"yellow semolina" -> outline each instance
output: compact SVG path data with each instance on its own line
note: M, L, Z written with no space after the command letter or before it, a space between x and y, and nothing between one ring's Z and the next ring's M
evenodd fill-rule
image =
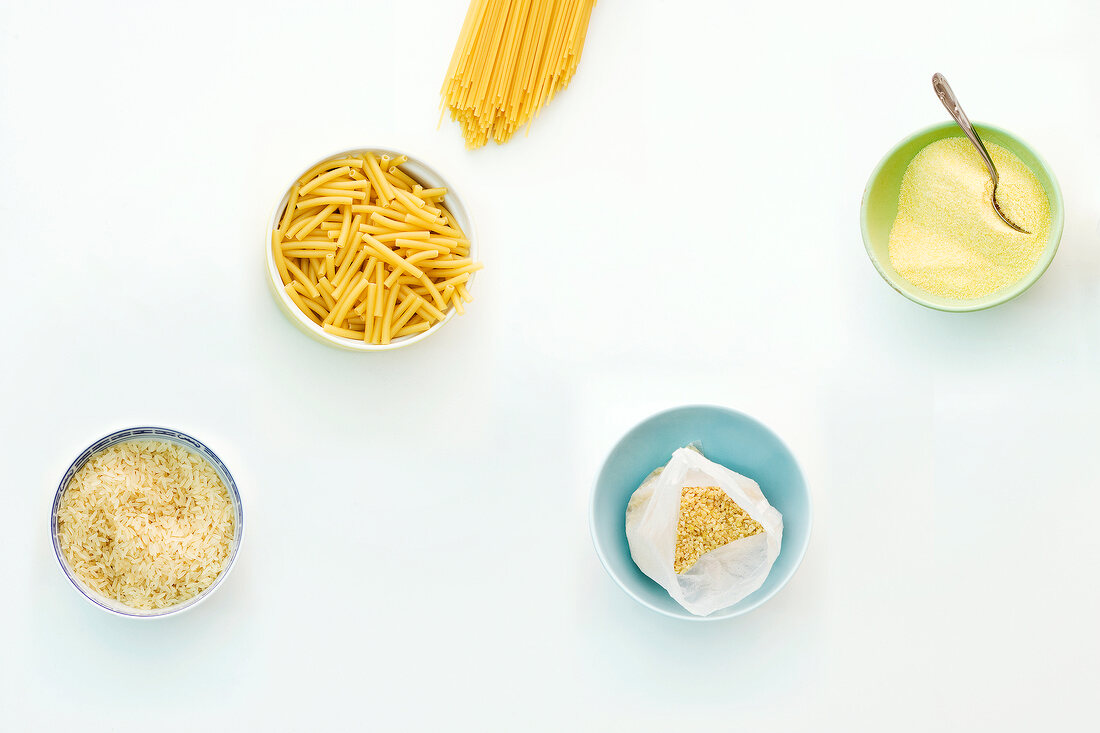
M919 288L941 297L964 300L979 298L1016 283L1032 270L1045 248L1051 224L1050 206L1045 193L1032 171L1013 153L995 144L986 145L1000 176L997 199L1006 216L1030 234L1016 232L1001 221L991 203L992 181L979 154L965 137L952 137L934 142L922 149L909 164L901 184L897 216L890 233L889 250L891 263L899 275Z

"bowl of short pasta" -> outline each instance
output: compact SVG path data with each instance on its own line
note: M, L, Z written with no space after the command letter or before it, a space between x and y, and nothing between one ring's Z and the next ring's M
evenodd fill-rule
M93 442L76 457L64 474L55 493L50 516L52 544L59 567L77 591L94 606L118 616L139 619L161 618L185 611L208 599L222 584L237 561L243 535L244 512L236 482L224 463L210 448L192 436L171 428L144 426L115 431Z
M949 312L969 312L990 308L1014 299L1034 285L1050 265L1058 249L1064 222L1062 191L1052 170L1033 148L1009 131L986 124L974 125L992 155L1001 177L997 200L1004 204L1025 184L1046 200L1042 228L1019 246L1027 248L1028 256L1019 260L994 237L985 234L998 232L1010 238L1018 237L999 221L988 197L993 185L977 154L954 121L921 129L902 140L879 162L866 185L861 204L861 233L868 257L885 282L907 299L929 308ZM943 150L955 149L969 158L965 183L975 194L970 201L976 210L961 223L942 213L920 224L902 214L902 202L922 201L932 213L946 201L963 200L959 192L946 187L950 179L928 180L910 172L910 165L933 150L933 144ZM952 292L951 284L971 282L974 293ZM926 243L919 247L914 243L923 236ZM936 245L933 240L942 235L948 235ZM989 188L979 194L981 184Z
M469 212L446 178L424 162L398 150L376 147L350 149L325 156L293 178L274 210L265 236L268 276L276 301L289 319L305 333L323 343L350 351L368 352L391 350L423 341L466 310L475 274L481 267Z
M657 613L687 621L712 621L733 618L757 608L773 597L791 580L806 553L812 524L812 506L808 489L794 455L771 430L748 415L720 406L691 405L666 410L643 421L621 438L606 458L593 487L589 508L589 527L596 554L611 579L633 600ZM696 444L706 457L757 482L766 499L782 514L783 533L780 551L762 586L735 604L703 616L693 615L678 604L663 587L642 572L633 560L625 528L626 511L632 495L654 470L666 464L677 449Z

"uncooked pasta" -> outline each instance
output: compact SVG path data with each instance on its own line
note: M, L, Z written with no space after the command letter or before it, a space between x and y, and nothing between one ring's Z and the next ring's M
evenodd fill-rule
M530 123L557 92L569 84L579 62L595 0L472 0L451 61L442 90L442 105L460 125L469 148L482 147L490 138L500 144L508 141L519 128Z

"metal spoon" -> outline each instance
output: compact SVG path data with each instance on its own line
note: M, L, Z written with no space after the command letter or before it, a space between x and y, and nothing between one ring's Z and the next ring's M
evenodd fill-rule
M996 191L999 180L998 174L990 155L961 107L957 98L944 76L939 73L935 73L932 78L933 87L939 99L950 114L962 129L964 133L977 149L990 173L993 182L992 203L997 214L1006 225L1019 232L1025 234L1029 233L1008 219L999 206L996 197Z

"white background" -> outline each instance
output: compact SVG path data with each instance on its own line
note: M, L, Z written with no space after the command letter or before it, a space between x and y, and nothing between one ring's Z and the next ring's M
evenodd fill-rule
M577 78L539 117L529 137L468 153L453 123L438 129L438 90L467 6L464 1L304 3L3 2L0 8L0 207L3 358L0 367L3 550L0 554L0 730L32 730L648 730L1080 730L1093 726L1100 650L1100 449L1100 102L1097 4L1091 2L757 3L600 1ZM816 524L805 563L788 587L758 611L725 623L680 623L639 607L605 577L587 538L587 494L607 450L634 424L661 408L701 402L736 407L771 425L799 457L815 500ZM277 310L264 278L264 229L272 207L297 171L326 153L369 144L405 148L452 178L477 223L484 263L468 313L422 344L384 356L344 353L307 339ZM864 254L857 222L862 185L884 152L909 132L947 119L929 85L933 71L945 72L972 118L1006 127L1037 147L1061 179L1067 213L1062 246L1046 276L1020 299L988 312L950 316L913 305L883 284ZM236 571L207 603L179 617L148 623L114 618L83 601L57 569L47 535L50 500L65 466L92 440L117 428L150 422L187 430L218 451L241 483L248 529Z

